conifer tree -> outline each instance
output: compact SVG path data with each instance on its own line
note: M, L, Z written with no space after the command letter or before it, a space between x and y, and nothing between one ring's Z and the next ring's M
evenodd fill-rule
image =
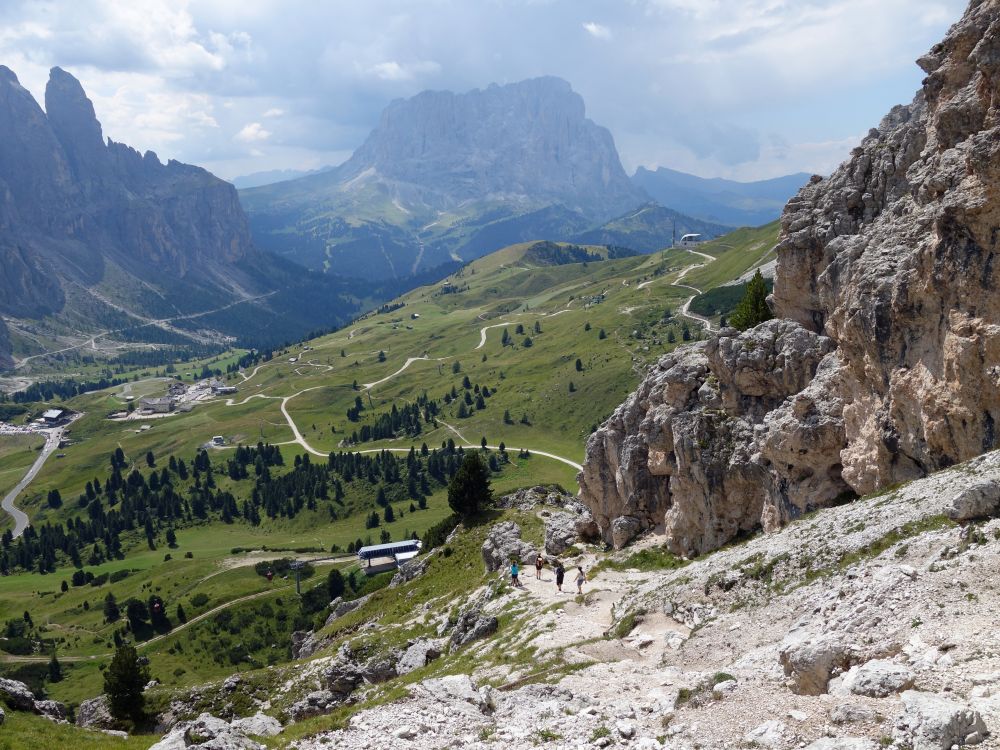
M766 299L768 292L766 284L759 269L758 269L748 284L744 296L737 306L730 318L729 324L742 332L772 318L773 316L767 304Z
M489 471L477 452L468 452L448 487L448 502L453 512L464 518L475 516L480 510L492 501L492 491L490 486Z
M110 712L115 718L137 720L141 719L145 702L143 692L149 678L147 667L139 663L139 658L135 647L126 643L116 649L114 656L104 676L104 692L108 695Z

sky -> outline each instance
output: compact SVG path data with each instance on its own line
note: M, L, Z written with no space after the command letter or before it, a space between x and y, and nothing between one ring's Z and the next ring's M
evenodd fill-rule
M226 0L4 0L0 5L0 59L42 103L49 68L58 64L81 80L109 137L137 148L205 167L225 178L274 169L311 169L342 162L364 141L386 103L428 89L462 91L544 75L564 77L585 99L588 117L612 131L626 170L664 166L704 176L752 181L794 172L829 173L893 105L910 101L923 76L913 61L935 44L966 8L963 0Z

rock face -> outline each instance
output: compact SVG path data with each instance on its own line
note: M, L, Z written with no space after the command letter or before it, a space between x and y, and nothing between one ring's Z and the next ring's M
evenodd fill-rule
M893 737L904 746L917 750L948 750L954 746L973 745L982 743L988 732L982 718L977 711L940 695L907 690L902 697L904 710L897 724Z
M663 358L631 397L589 440L581 491L608 541L621 545L630 534L612 534L615 518L636 519L640 529L663 527L673 551L691 554L715 548L749 528L773 529L811 509L933 472L997 447L996 421L1000 415L1000 303L995 292L1000 273L994 262L1000 206L1000 132L997 90L1000 73L1000 2L974 1L963 19L919 63L928 76L912 104L894 109L829 179L815 179L788 203L783 217L773 301L776 319L740 335L726 329L708 343L687 347Z

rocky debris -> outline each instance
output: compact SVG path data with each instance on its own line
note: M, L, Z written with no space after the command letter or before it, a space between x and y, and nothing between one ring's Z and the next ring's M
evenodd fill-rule
M442 648L434 641L426 639L419 639L411 642L396 664L396 671L401 675L407 674L428 664L442 655Z
M107 696L101 695L94 698L82 701L76 709L76 725L80 727L98 729L112 729L115 723L111 714Z
M364 678L361 667L355 663L342 659L335 662L324 670L321 674L321 682L324 688L341 700L346 699L362 682Z
M915 675L909 667L886 660L872 660L862 665L852 667L845 673L837 690L832 692L882 698L898 693L913 687L915 680Z
M267 721L268 717L255 716L232 724L207 713L203 713L193 720L177 724L158 742L152 746L149 750L185 750L189 748L201 748L205 750L265 750L265 746L247 737L251 729L261 729L261 736L272 736L280 731L280 724L276 730L274 720Z
M435 551L432 550L430 554L414 558L405 562L399 566L389 584L389 588L394 588L409 582L423 575L426 571L433 556Z
M864 738L842 738L824 737L806 746L805 750L878 750L878 747L874 741Z
M505 521L492 527L489 532L481 550L483 560L486 566L487 572L493 572L504 568L509 565L512 559L516 559L523 565L529 565L534 563L538 553L534 547L522 540L520 526L513 521Z
M963 522L997 515L1000 505L1000 482L994 481L984 481L963 489L954 494L949 505L946 510L948 517L957 522Z
M450 645L451 650L457 650L475 641L489 636L497 632L499 625L498 617L485 614L481 605L474 603L460 612L451 634Z
M6 715L4 711L2 706L0 706L0 726L2 726L6 718Z
M910 690L903 693L902 700L904 709L894 728L893 737L899 743L914 750L949 750L954 746L981 744L988 734L987 728L980 714L969 707L941 695Z
M773 299L775 319L741 334L726 328L710 341L682 348L662 358L627 401L589 438L580 491L609 543L615 517L632 517L648 529L664 526L671 549L683 554L703 553L757 527L769 531L840 498L859 496L957 464L1000 446L1000 380L996 367L1000 345L1000 268L993 263L1000 192L1000 100L995 96L996 58L1000 44L1000 5L993 0L971 3L965 15L919 63L927 75L912 104L894 108L828 179L816 178L789 202L783 215ZM995 512L997 503L978 491L951 511L954 518Z

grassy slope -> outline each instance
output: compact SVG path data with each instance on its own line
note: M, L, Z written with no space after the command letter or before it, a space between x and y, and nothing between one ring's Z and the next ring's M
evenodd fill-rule
M582 462L585 436L633 389L645 366L670 349L665 333L673 326L680 342L680 320L664 321L664 312L677 308L690 292L669 283L685 268L702 259L682 250L610 261L539 268L525 262L523 245L508 248L469 265L448 280L461 292L442 295L440 284L415 290L400 300L405 306L390 313L369 315L343 330L308 343L310 352L297 347L231 381L240 388L235 407L220 399L198 405L192 412L153 420L149 431L136 432L137 423L109 422L104 415L121 406L121 387L80 397L69 404L87 415L74 425L66 459L51 459L20 501L37 523L76 515L76 498L89 478L105 476L109 454L119 445L138 464L149 449L162 461L170 452L190 460L198 446L220 433L232 442L287 441L293 436L279 408L281 398L293 396L286 406L305 438L319 451L336 450L345 433L357 428L344 416L357 394L350 384L374 382L400 370L407 358L425 355L442 361L418 361L396 377L364 393L363 419L427 392L437 399L465 376L496 391L485 410L460 421L454 404L440 416L472 443L485 436L491 442L548 451ZM48 634L62 638L60 656L88 656L109 650L98 607L106 591L113 590L119 599L160 590L170 604L189 601L194 587L208 587L213 604L265 590L264 581L246 570L220 572L220 564L235 546L342 546L365 533L361 515L331 523L323 513L304 513L292 521L265 522L258 530L242 524L204 526L178 531L179 549L170 551L175 560L163 564L164 549L146 551L144 541L123 561L98 566L95 573L126 567L139 571L116 585L59 592L59 582L73 571L47 576L28 574L0 580L0 621L30 608L37 622L48 622ZM688 273L685 282L705 284L715 278L733 278L760 261L775 230L745 230L703 247L719 260ZM575 471L567 465L537 456L520 460L514 452L512 464L494 481L498 493L541 482L573 487ZM98 660L74 667L67 680L52 687L56 696L72 702L99 690ZM166 684L182 685L213 676L212 668L192 669L179 678L172 673L185 659L169 654L166 642L149 653ZM408 515L390 527L395 538L407 530L421 532L446 514L441 492L430 499L428 511ZM414 439L365 443L358 449L435 445L455 435L442 425ZM501 324L507 328L516 345L501 347L502 328L488 329L485 347L478 349L481 327ZM66 503L58 512L42 506L50 488L59 488ZM520 321L535 343L529 349L514 329ZM135 384L135 392L155 392L163 383ZM503 424L504 409L509 410L516 424ZM286 462L301 449L287 445ZM541 333L533 333L534 321L540 321ZM531 425L517 423L526 414ZM190 550L194 560L181 559Z

